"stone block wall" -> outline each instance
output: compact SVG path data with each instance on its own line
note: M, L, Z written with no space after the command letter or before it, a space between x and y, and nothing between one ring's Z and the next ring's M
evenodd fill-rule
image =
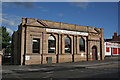
M85 26L76 25L72 24L63 23L50 21L45 20L41 20L28 18L23 18L22 24L18 27L20 28L19 31L21 35L19 38L22 38L20 39L21 43L20 48L18 51L20 51L21 57L21 64L25 62L25 65L38 64L46 64L48 63L47 58L50 57L52 58L52 63L70 62L85 61L89 60L93 60L92 57L92 47L95 46L97 47L97 52L98 60L100 60L101 54L102 52L102 57L104 60L104 49L100 47L104 47L104 42L103 29L96 28ZM58 33L50 32L46 32L46 28L64 30L72 31L83 32L87 32L88 34L88 36L82 35L77 35L65 33ZM53 35L55 37L56 41L56 53L48 53L48 39L50 35ZM32 43L33 38L41 39L40 40L40 52L36 54L32 53L32 49L33 41ZM68 37L71 39L71 53L65 53L65 38ZM81 38L84 39L85 43L85 51L80 51L79 46L79 41ZM29 59L25 59L27 55L27 58L29 55ZM26 55L25 56L25 57L22 56ZM98 30L95 30L96 29ZM100 32L102 33L99 33Z

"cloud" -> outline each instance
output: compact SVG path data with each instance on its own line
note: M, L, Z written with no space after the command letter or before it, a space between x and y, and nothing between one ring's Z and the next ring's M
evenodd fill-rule
M77 7L81 7L82 9L86 9L88 6L88 2L71 2L70 5Z
M42 9L44 7L41 6L36 7Z
M7 31L9 34L13 34L13 31L9 28L7 28Z
M15 27L19 24L20 24L21 20L21 17L20 16L10 15L4 13L4 14L0 14L1 15L2 15L2 18L0 18L1 22L2 20L2 25L8 26Z
M48 12L48 10L41 6L37 6L38 9L39 7L40 11L44 12Z
M61 17L64 15L61 13L59 13L58 16Z
M14 6L19 7L23 6L25 8L29 9L34 8L34 3L32 2L13 2Z
M7 20L2 18L0 18L0 19L4 25L9 26L15 26L15 23L12 21Z
M36 0L3 0L3 2L34 2Z
M29 9L34 8L34 2L12 2L10 3L2 3L2 7L8 7L8 4L11 6L18 7L25 7L23 8Z
M0 12L0 16L1 16L5 15L4 16L8 14L5 13L3 14L1 13Z
M43 9L40 11L44 12L48 12L48 10L47 9Z
M119 2L119 0L1 0L4 2Z

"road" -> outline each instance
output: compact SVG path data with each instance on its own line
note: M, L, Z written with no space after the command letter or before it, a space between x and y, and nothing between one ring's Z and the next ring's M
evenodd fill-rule
M118 59L119 58L115 58L113 59L107 59L103 61L89 61L85 62L69 63L53 64L41 65L25 66L3 66L2 77L3 79L7 78L11 79L9 78L16 78L20 80L25 80L23 79L29 78L33 79L34 78L39 78L37 79L41 78L45 79L46 78L51 79L70 78L112 78L116 79L114 78L119 78L119 69L120 71L119 63L120 63Z

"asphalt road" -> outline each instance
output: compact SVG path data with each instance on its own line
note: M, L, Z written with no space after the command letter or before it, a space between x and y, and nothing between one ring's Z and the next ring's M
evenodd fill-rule
M91 61L85 62L69 63L53 64L41 65L25 66L3 66L2 77L4 79L10 79L14 78L20 80L32 79L36 78L37 79L49 79L47 80L61 79L62 77L62 80L64 79L71 78L69 79L76 78L78 79L83 78L81 79L86 78L109 78L113 79L112 78L114 79L112 80L119 79L119 72L120 68L119 66L119 62L118 58L108 58L103 61Z

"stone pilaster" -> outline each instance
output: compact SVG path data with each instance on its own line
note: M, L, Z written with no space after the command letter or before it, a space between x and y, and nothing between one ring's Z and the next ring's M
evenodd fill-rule
M62 50L62 54L65 54L65 41L64 34L62 34L61 36L61 40L62 44L61 42Z
M21 39L21 66L23 64L23 60L24 50L24 45L25 33L25 27L21 26L22 28L21 33L21 37L20 35Z
M61 50L62 46L62 35L60 34L58 34L58 41L59 45L58 43L59 49L58 47L59 51L58 54L62 54L62 48Z
M77 40L76 38L76 51L78 55L79 53L79 38L80 37L76 36Z
M105 56L104 51L104 29L101 29L101 37L102 45L101 43L102 47L102 59L103 61Z

